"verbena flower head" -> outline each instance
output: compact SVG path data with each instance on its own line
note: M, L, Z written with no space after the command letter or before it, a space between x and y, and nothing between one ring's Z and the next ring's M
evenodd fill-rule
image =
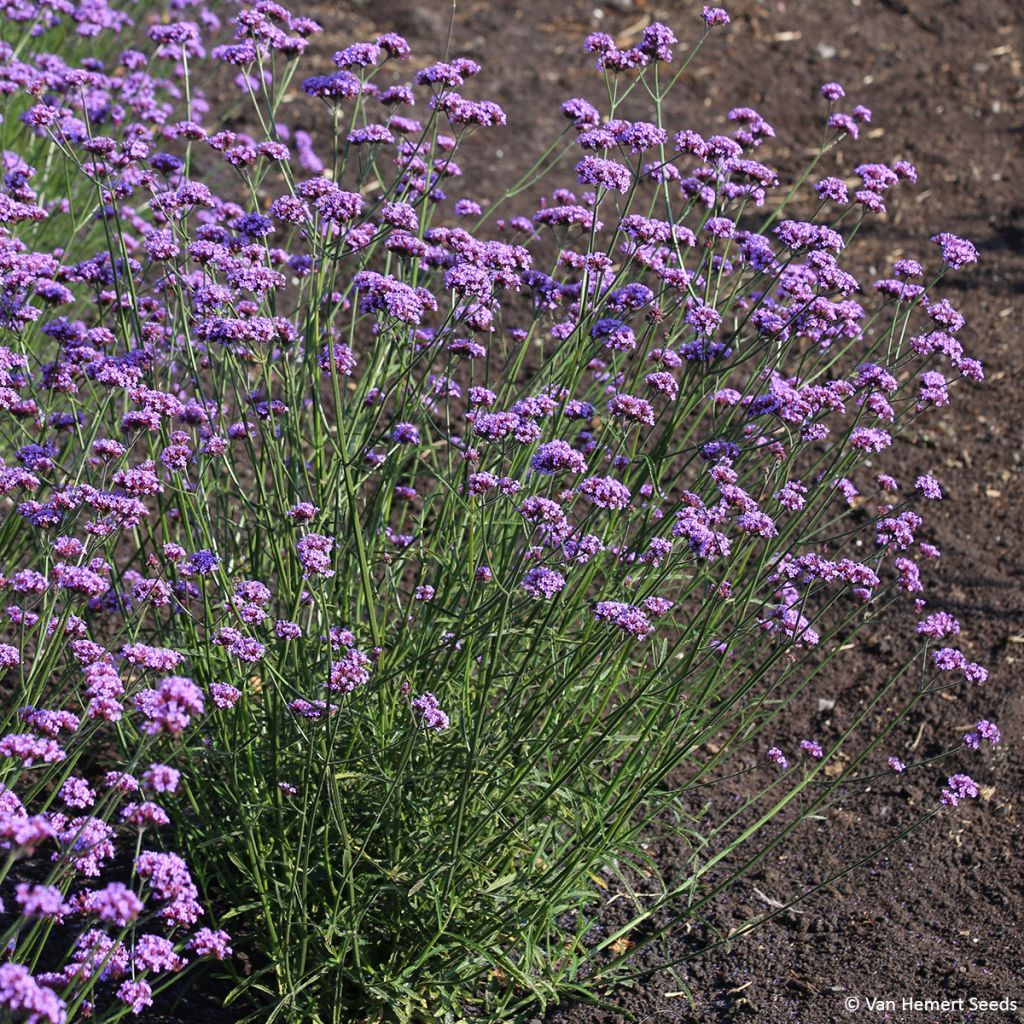
M707 6L702 7L702 17L705 23L709 27L729 25L731 19L725 9L719 7Z
M427 692L413 699L412 708L422 721L425 728L432 731L439 732L449 729L450 721L448 715L442 710L436 697L431 693Z
M941 803L954 807L958 805L959 800L975 798L979 795L979 789L977 783L969 776L962 774L957 774L947 779L947 787L942 790Z

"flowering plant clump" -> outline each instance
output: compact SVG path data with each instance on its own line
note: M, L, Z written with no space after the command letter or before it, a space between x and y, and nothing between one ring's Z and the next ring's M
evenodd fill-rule
M895 722L937 687L983 684L987 673L956 645L957 620L925 606L919 562L933 558L920 504L943 496L932 476L903 481L881 470L898 432L983 371L959 341L965 320L938 290L943 275L977 260L972 244L947 233L866 286L842 262L847 244L917 173L907 161L857 166L858 188L831 176L803 180L872 116L826 83L827 130L811 171L790 188L758 156L775 132L752 108L733 109L723 135L665 122L677 36L655 23L629 51L599 33L586 42L609 86L607 110L569 98L563 135L527 176L564 175L529 215L499 220L465 187L456 157L474 134L506 123L498 104L469 96L482 67L465 57L427 65L399 81L408 43L388 33L297 74L318 24L269 0L237 6L225 28L213 11L140 25L101 3L53 9L24 0L6 12L21 38L0 44L5 172L0 193L0 446L3 730L0 734L0 927L9 958L0 967L0 1012L18 1021L110 1020L142 1012L192 965L219 959L259 1016L297 1022L507 1015L629 975L627 946L648 942L701 907L843 788L903 764L884 744ZM856 631L903 610L914 652L847 729L782 750L772 733ZM687 836L693 854L613 932L599 921L603 874L651 873L644 838L666 828ZM226 64L251 106L251 134L220 128L198 85ZM702 788L740 771L755 781L742 807L712 829L696 823ZM334 128L318 140L288 122L295 84ZM969 775L939 773L929 816L980 791ZM921 681L882 731L869 729L910 671ZM54 56L48 39L99 35L88 57ZM953 748L970 756L1001 735L984 719ZM705 8L696 46L730 20L722 8ZM649 100L651 121L624 118L628 98ZM138 47L96 56L118 30Z

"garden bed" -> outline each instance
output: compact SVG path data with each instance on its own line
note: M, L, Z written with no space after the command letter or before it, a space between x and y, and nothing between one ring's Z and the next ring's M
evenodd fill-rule
M1024 274L1024 196L1018 182L1024 17L1010 2L735 3L726 11L645 0L565 5L379 1L287 10L265 0L237 11L215 2L197 24L153 17L132 31L169 78L155 81L136 50L68 72L30 30L19 44L46 72L4 54L5 108L4 281L4 486L49 500L5 501L3 587L26 602L7 609L19 645L0 644L5 699L0 792L4 944L0 1005L59 1024L82 1012L107 1022L152 1005L154 1021L400 1022L832 1021L850 1015L913 1021L1022 1018L1020 837L1024 378L1016 321ZM702 51L663 106L672 61L699 39ZM502 194L538 158L564 147L548 176ZM43 321L32 297L85 319ZM70 14L83 36L101 32L86 5Z

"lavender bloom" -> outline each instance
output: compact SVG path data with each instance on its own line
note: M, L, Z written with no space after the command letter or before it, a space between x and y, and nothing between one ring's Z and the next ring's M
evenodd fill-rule
M55 836L57 841L65 850L75 870L88 877L98 877L102 869L114 856L115 850L112 840L114 830L102 820L92 817L81 817L68 820L61 820Z
M315 720L331 716L337 713L339 706L335 704L328 704L323 701L309 701L299 698L288 704L290 709L303 718Z
M426 85L437 85L455 88L462 86L466 77L472 77L480 73L480 66L473 61L463 58L458 58L450 63L436 63L417 72L414 78L415 84Z
M104 785L108 788L115 789L121 793L132 793L138 791L139 785L136 779L128 773L111 771L106 773Z
M993 747L1001 742L1001 733L997 726L987 720L981 720L975 724L975 729L967 733L963 737L965 745L973 749L979 749L982 741L988 741Z
M672 47L679 42L669 27L659 22L655 22L644 29L639 45L639 49L656 61L670 62L673 58Z
M65 1004L53 990L38 983L26 967L15 963L0 964L0 1005L9 1013L19 1015L28 1014L27 1020L32 1024L62 1024L66 1021Z
M724 26L730 24L730 18L725 9L718 7L704 6L702 10L702 19L708 27L719 26Z
M736 520L737 527L746 533L767 538L776 536L778 531L773 520L767 515L759 511L748 511L740 514Z
M710 337L718 328L721 324L722 319L718 311L709 306L694 302L689 307L686 314L686 322L700 337Z
M79 728L80 722L79 717L67 711L58 711L26 707L19 709L18 716L32 728L52 738L57 737L63 730L73 734ZM76 644L81 642L77 641L71 647L78 657ZM104 652L100 651L94 652L97 657L102 657Z
M632 153L640 153L652 148L659 147L667 141L667 133L663 130L648 122L634 122L628 123L615 134L615 141L622 146L629 146Z
M580 128L592 127L600 124L600 114L597 109L584 99L574 98L564 102L561 107L562 114L573 123L573 127Z
M1001 736L1000 731L996 725L986 720L981 720L976 725L976 729L981 738L990 742L993 746L997 745L1001 740Z
M866 427L856 427L851 431L850 440L851 446L870 453L880 452L892 445L892 436L886 431L880 428Z
M449 716L442 710L436 697L431 692L426 692L420 696L413 699L412 704L413 709L428 730L439 732L446 730L450 724Z
M947 405L949 401L946 379L937 371L926 371L921 377L920 397L916 407L920 410L929 405L933 405L937 408Z
M181 970L185 965L185 960L177 954L171 941L161 936L150 934L143 934L136 939L133 955L133 963L139 969L159 973L164 971L175 972Z
M197 901L198 893L185 862L177 854L143 851L135 860L136 873L146 881L153 896L164 904L157 915L166 922L187 927L193 925L203 911Z
M716 238L732 238L735 234L736 230L736 226L734 222L728 218L724 217L714 217L708 219L704 226L704 230L709 234Z
M663 395L670 401L675 399L679 392L679 384L669 371L657 371L647 374L644 379L645 384L653 390Z
M62 801L69 807L77 809L85 809L95 804L96 794L89 786L85 779L72 776L66 779L59 792Z
M629 420L645 425L654 426L655 420L653 407L646 400L622 393L618 393L609 402L609 411L613 417Z
M57 56L42 49L50 32L90 34L129 23L100 0L7 0L12 42L0 44L0 93L14 94L40 167L4 152L0 194L0 366L0 489L14 515L1 586L0 674L9 691L27 679L43 688L0 741L0 812L0 852L22 861L31 880L52 857L59 889L12 878L6 916L25 925L5 959L50 965L67 929L71 953L43 974L0 963L0 1018L43 1023L73 1015L140 1014L191 960L231 955L229 935L202 928L198 892L181 857L142 849L113 883L117 837L143 844L181 806L197 839L216 839L218 799L190 769L236 760L240 740L264 772L238 806L263 802L284 838L322 834L326 851L339 816L300 781L303 749L333 746L341 802L358 799L366 756L387 776L394 755L445 759L430 776L444 813L454 747L423 734L453 727L434 690L456 677L470 708L485 688L502 698L501 716L476 715L483 753L505 749L504 732L529 744L537 699L571 725L558 764L575 764L572 743L608 718L610 755L637 730L632 693L679 693L685 714L666 709L665 755L689 749L686 731L714 701L713 673L741 682L835 639L829 621L850 605L912 603L931 688L985 681L987 671L956 647L961 623L922 601L921 559L938 557L909 501L943 495L931 475L900 484L874 464L910 421L952 401L955 378L982 379L958 310L937 293L945 271L976 263L979 250L955 234L934 235L943 262L938 277L903 255L869 288L844 269L845 236L918 173L910 163L837 163L855 177L806 182L808 221L757 217L781 176L749 156L776 132L754 108L734 106L721 134L665 130L641 109L679 42L665 24L637 25L629 45L597 32L585 42L619 98L608 117L579 97L561 105L578 181L549 189L533 210L482 218L501 185L469 181L463 155L475 129L506 122L498 104L458 93L482 69L466 57L411 69L405 85L380 64L411 55L407 40L391 33L340 48L330 66L291 76L319 25L271 0L247 0L232 9L234 35L211 56L272 118L223 128L208 96L181 83L200 60L219 13L187 0L147 19L148 51ZM829 146L866 129L872 114L827 82ZM318 156L301 104L281 103L290 80L337 124L333 159ZM66 155L96 199L89 231L77 196L52 179ZM960 729L970 751L1002 739L991 721ZM374 715L390 718L408 703L407 736L380 737ZM824 746L797 738L804 776L817 773ZM979 789L967 776L952 776L942 798L953 804ZM793 763L775 746L766 753L785 789ZM730 22L725 9L699 5L706 32ZM417 885L404 902L411 919L433 909ZM357 610L366 649L332 615ZM407 854L433 857L429 824ZM356 882L370 892L375 861L363 857ZM566 682L541 693L548 661ZM251 713L275 728L236 732ZM584 764L572 786L601 782Z
M129 973L130 961L129 952L123 943L113 940L104 932L97 929L91 929L77 937L71 962L68 966L67 973L88 978L96 973L101 980L117 980Z
M212 573L219 567L219 559L213 552L206 549L202 549L189 556L185 564L191 572L201 575L207 575Z
M318 534L306 534L296 545L296 549L305 577L317 576L327 578L334 576L334 570L330 568L330 556L334 543L333 538Z
M319 510L316 506L309 502L300 502L289 509L287 515L293 522L300 523L308 523L319 514Z
M947 788L943 789L940 803L951 806L957 806L959 800L976 798L979 794L979 788L976 782L969 776L962 774L957 774L947 779Z
M849 115L837 112L831 115L828 120L829 127L833 128L837 133L849 135L852 139L857 139L859 135L859 126L856 120Z
M365 312L378 312L403 323L418 326L429 311L438 309L436 300L425 288L414 288L393 277L385 277L370 271L362 271L353 278L353 286L362 293L360 308Z
M325 346L321 351L318 360L319 367L326 374L333 373L344 376L351 376L355 369L357 360L349 347L343 344L335 344L329 347Z
M189 946L197 956L209 956L221 961L231 955L233 951L230 945L230 935L222 930L213 930L204 927L197 930L190 941Z
M891 545L903 551L914 543L916 531L922 526L922 518L910 511L906 511L895 517L885 517L876 524L877 543L882 546Z
M176 792L180 781L180 772L168 766L154 763L149 765L142 775L143 782L146 787L156 793L167 793L172 794Z
M787 509L792 512L798 512L804 507L807 488L797 481L788 481L774 496L776 500Z
M978 251L972 243L951 233L945 232L933 236L931 240L940 246L943 262L952 269L957 270L966 265L977 262L978 258Z
M591 156L587 156L575 166L579 182L600 188L625 193L629 190L632 180L632 176L628 168L614 161Z
M128 1006L135 1015L141 1014L144 1009L152 1005L152 988L144 979L127 979L118 986L116 993L118 1000Z
M403 444L414 445L420 443L420 438L418 430L415 425L408 423L397 423L392 431L392 439L398 444Z
M819 182L815 187L816 194L822 199L827 199L840 205L847 205L849 201L849 194L845 182L841 179L833 177L827 177Z
M333 56L333 62L337 67L346 69L355 67L362 68L371 66L379 61L382 56L382 50L379 45L372 43L356 43L341 51L335 52Z
M597 506L604 509L613 511L628 508L631 496L630 491L623 484L611 477L595 477L586 478L578 487L578 491L589 499Z
M917 624L916 629L917 633L934 639L943 639L960 633L960 624L957 619L947 612L940 611L932 614Z
M0 756L19 760L23 767L29 768L41 763L46 764L65 760L66 754L55 740L35 737L28 734L8 734L0 739Z
M64 903L63 895L60 889L54 886L25 883L18 883L15 888L16 894L16 902L23 916L33 918L43 918L50 917L59 919L71 909Z
M158 804L155 804L151 801L144 801L140 803L126 804L121 810L121 821L127 825L133 825L141 831L151 825L163 825L170 824L171 819L167 816L167 812Z
M324 685L328 690L346 693L350 693L359 687L366 684L370 678L370 659L359 650L353 649L345 652L340 659L331 663L329 682Z
M932 652L932 659L936 669L942 672L959 672L967 682L984 683L987 679L988 674L986 669L979 664L969 661L962 651L955 648L944 647Z
M609 601L597 602L594 608L594 616L596 620L608 622L618 627L622 632L632 636L638 640L643 640L654 632L654 628L647 617L644 610L636 606L621 602Z
M102 921L122 928L137 919L143 908L143 903L133 891L121 882L112 882L103 889L88 893L84 900L84 908L87 912L96 916Z
M636 348L636 340L633 330L621 321L613 318L604 318L595 323L591 330L591 336L602 341L605 347L617 351L630 351Z
M144 720L139 727L145 734L156 735L165 732L177 737L190 724L192 717L203 713L205 704L202 692L189 678L177 676L163 678L156 688L139 691L133 698L133 704Z
M522 587L531 598L542 600L550 600L563 590L566 585L566 579L556 571L540 567L536 567L527 571L521 583Z
M585 38L584 45L584 51L589 52L604 53L613 52L616 48L614 40L611 36L606 33L592 33Z
M952 671L962 669L966 663L966 659L962 652L954 648L946 647L933 652L932 656L935 666L941 671Z
M409 58L412 53L411 46L405 37L393 32L389 32L376 36L375 43L388 57L401 60Z
M574 449L566 441L557 440L541 445L531 460L531 466L536 472L548 475L552 475L559 472L581 473L586 472L587 466L586 460L582 454Z

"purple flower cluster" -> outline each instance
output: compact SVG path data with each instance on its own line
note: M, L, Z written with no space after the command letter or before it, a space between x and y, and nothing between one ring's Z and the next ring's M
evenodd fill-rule
M522 580L521 586L531 598L542 600L550 600L560 593L566 586L565 577L557 571L541 567L536 567L527 571Z
M645 610L639 607L621 602L611 601L603 601L597 603L594 608L594 616L597 620L611 623L624 633L630 635L638 640L643 640L654 632L654 627L650 622Z
M962 774L957 774L947 779L947 787L942 790L941 803L950 806L957 806L960 800L977 798L979 794L979 788L976 782L969 776Z
M983 740L995 746L1001 742L1001 732L997 726L987 720L981 720L975 725L974 729L964 735L964 744L973 749L979 749Z
M432 693L427 692L411 700L413 710L423 722L424 727L431 731L440 732L449 728L450 722L448 715L441 709L438 700Z

